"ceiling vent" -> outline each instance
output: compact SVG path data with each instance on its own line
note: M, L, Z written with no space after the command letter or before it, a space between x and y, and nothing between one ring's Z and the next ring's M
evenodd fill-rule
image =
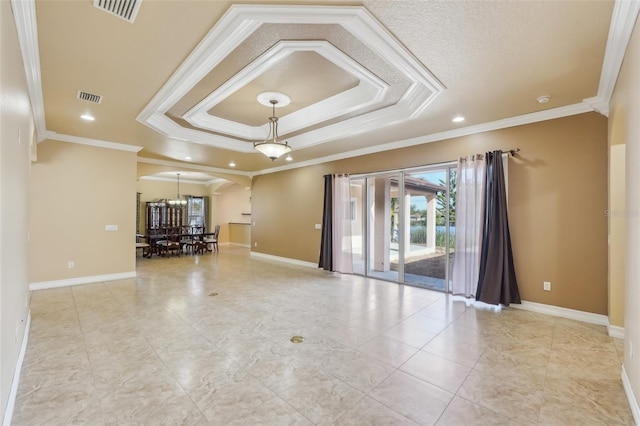
M82 91L78 91L77 96L78 99L83 100L90 102L99 104L101 103L103 98L101 95L97 95Z
M133 23L141 5L142 0L94 0L94 6L102 10L127 21Z

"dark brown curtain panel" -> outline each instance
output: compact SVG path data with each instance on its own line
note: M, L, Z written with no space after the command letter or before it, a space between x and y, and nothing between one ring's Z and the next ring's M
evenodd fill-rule
M484 223L480 264L479 278L476 296L476 300L495 305L502 304L507 306L511 303L521 303L514 266L508 221L506 193L502 160L502 151L494 151L486 154L486 175Z
M333 241L332 237L333 229L332 217L333 213L333 185L334 175L324 175L324 200L322 226L321 237L321 245L319 262L318 267L328 271L333 271Z

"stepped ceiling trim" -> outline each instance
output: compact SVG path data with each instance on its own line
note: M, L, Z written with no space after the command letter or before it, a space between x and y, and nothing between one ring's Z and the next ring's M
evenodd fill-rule
M349 135L357 134L410 120L424 113L430 103L444 90L444 86L362 6L346 6L232 5L226 13L137 117L138 121L169 137L188 140L202 144L246 153L253 152L252 140L261 140L266 134L266 126L251 126L211 115L211 108L273 67L293 52L312 50L359 80L358 86L280 118L280 129L283 134L298 132L287 140L294 150L315 145ZM320 40L281 41L227 82L221 86L181 117L191 124L193 128L184 127L166 113L263 24L295 25L300 24L339 25L408 80L410 84L398 101L391 105L384 104L384 96L389 87L387 83L327 42ZM318 125L333 119L332 123L324 127ZM365 108L363 114L356 113Z

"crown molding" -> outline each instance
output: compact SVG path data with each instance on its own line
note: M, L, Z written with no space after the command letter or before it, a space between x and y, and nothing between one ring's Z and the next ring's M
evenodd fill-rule
M78 144L84 145L131 152L138 152L143 149L143 147L107 141L75 136L56 133L48 130L43 132L43 140L47 139Z
M201 181L185 179L180 179L180 183L192 184L199 185L208 186L216 183L220 183L219 178L215 178L207 181ZM141 176L137 179L141 180L160 181L165 182L176 183L176 178L170 178L154 176ZM221 179L221 181L228 182L227 180Z
M466 127L403 140L342 153L267 169L254 172L254 176L325 163L353 157L429 143L485 132L550 120L594 111L592 105L584 103L580 103L499 120Z
M616 0L614 5L602 69L599 84L597 97L608 103L613 93L615 86L633 30L640 11L640 1L636 0Z
M11 0L12 9L25 72L28 92L36 130L38 141L42 141L45 137L46 127L42 90L41 71L39 59L39 52L37 23L35 5L35 1L31 0Z
M144 157L138 157L136 162L142 163L153 164L197 171L235 175L246 176L250 178L254 175L253 173L214 167L181 162L156 159Z
M601 73L599 83L598 91L595 97L584 99L584 102L589 103L595 110L603 115L608 117L609 111L609 105L632 33L640 11L640 1L636 0L616 0L614 5Z
M605 100L599 96L587 98L582 101L591 106L593 110L607 117L609 113L609 100Z

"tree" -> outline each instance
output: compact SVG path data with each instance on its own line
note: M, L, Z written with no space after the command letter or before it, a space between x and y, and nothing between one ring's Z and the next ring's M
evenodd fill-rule
M449 191L450 195L449 200L446 200L446 191L443 191L436 194L437 203L436 208L436 225L440 226L444 226L446 223L445 219L447 202L449 206L449 220L450 224L455 224L456 216L456 199L457 177L457 170L452 169L450 172L449 181ZM446 183L443 179L439 179L439 184L446 187Z

